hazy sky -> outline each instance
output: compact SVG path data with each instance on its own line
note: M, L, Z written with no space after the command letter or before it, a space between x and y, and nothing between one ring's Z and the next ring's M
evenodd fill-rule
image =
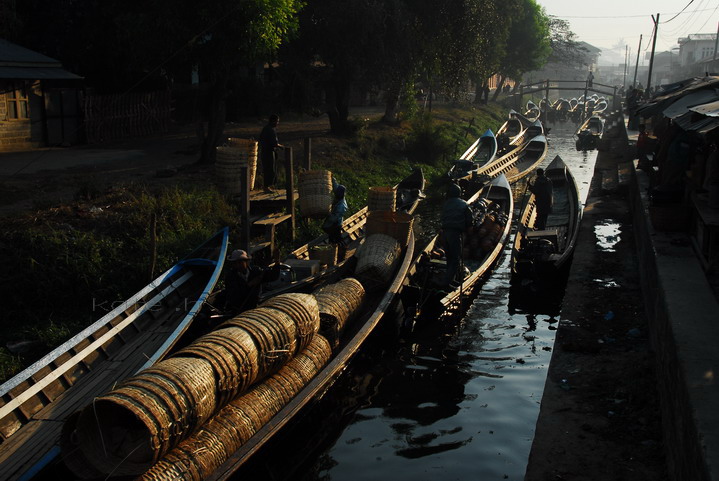
M632 56L636 55L639 45L640 35L642 35L642 51L650 52L654 22L651 18L659 13L659 26L656 47L657 52L666 51L677 45L677 39L695 33L716 33L719 20L719 0L599 0L595 1L579 0L537 0L545 9L546 13L568 21L573 32L577 34L579 39L604 50L614 48L614 54L623 60L625 51L624 45L628 45ZM610 57L612 52L604 52L602 57Z

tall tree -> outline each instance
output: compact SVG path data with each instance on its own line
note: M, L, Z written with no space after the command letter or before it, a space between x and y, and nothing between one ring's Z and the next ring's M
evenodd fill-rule
M344 132L348 124L350 94L352 85L362 81L369 81L379 75L377 68L385 50L383 42L390 22L388 12L395 4L394 0L385 1L379 0L310 0L301 15L299 49L308 62L315 59L324 71L323 83L326 99L324 109L328 115L332 131L336 133Z
M512 20L508 37L505 55L499 70L500 80L495 96L496 98L504 82L509 77L520 81L523 73L543 67L551 53L550 40L549 19L541 6L537 4L535 0L519 0L519 8Z
M587 52L576 40L576 35L571 29L568 21L555 17L549 17L550 43L551 53L548 62L559 63L567 65L581 66L585 60Z
M179 65L193 66L198 70L202 82L208 85L208 94L205 107L207 126L202 144L200 162L213 163L215 158L215 148L223 137L226 114L226 103L230 90L230 78L242 66L253 66L258 62L271 61L282 42L292 37L298 29L297 14L304 4L302 0L208 0L199 3L191 0L151 0L143 10L124 17L120 20L126 40L137 54L135 60L147 70L160 71Z

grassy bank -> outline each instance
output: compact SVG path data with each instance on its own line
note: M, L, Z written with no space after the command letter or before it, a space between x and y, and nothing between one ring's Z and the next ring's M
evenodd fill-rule
M9 218L3 222L0 254L6 264L0 285L4 300L2 326L0 333L0 383L102 315L101 307L127 298L223 226L231 226L233 240L238 238L237 209L217 192L212 183L197 181L190 187L178 185L161 187L144 184L115 185L101 191L79 192L76 201ZM491 104L477 108L469 106L436 106L431 114L419 114L392 127L373 119L355 118L353 133L345 137L329 136L313 139L314 168L331 170L338 180L347 186L351 214L366 205L368 187L394 185L417 167L422 168L428 180L430 198L437 194L437 186L454 159L488 128L496 131L506 117L507 108ZM301 244L320 234L319 221L302 221L296 244ZM153 251L152 231L156 233L156 262L152 273L150 268ZM282 245L287 250L294 246Z

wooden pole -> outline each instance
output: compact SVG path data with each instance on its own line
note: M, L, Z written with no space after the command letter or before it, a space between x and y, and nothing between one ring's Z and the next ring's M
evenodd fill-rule
M304 150L303 165L302 167L306 170L311 170L312 159L311 158L311 137L304 137Z
M634 75L634 79L632 85L632 87L636 87L636 80L638 68L639 58L641 49L642 39L642 34L640 34L639 44L636 62Z
M241 217L240 222L240 241L242 249L249 253L250 237L250 191L248 165L245 164L240 166L240 180L241 184L240 201L240 213Z
M149 280L152 281L155 277L154 275L156 266L157 258L157 212L152 212L150 220L150 253Z
M650 89L652 81L652 75L656 42L658 33L659 19L659 13L657 13L656 20L653 15L652 18L655 24L654 29L654 33L652 47L650 58L649 70L648 74L647 85L646 87L647 91Z
M550 106L549 95L550 85L550 81L548 78L546 81L545 96L546 102L544 111L542 111L543 119L543 123L547 123L548 111Z
M625 45L625 54L624 71L623 82L622 86L626 89L626 79L628 67L629 52L629 48L628 45Z
M293 243L295 239L296 223L296 214L294 190L294 180L293 157L293 151L291 147L285 147L285 159L286 187L287 208L288 212L291 216L291 240Z

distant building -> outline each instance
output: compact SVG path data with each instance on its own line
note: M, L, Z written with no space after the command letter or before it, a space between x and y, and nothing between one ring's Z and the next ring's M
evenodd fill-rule
M716 34L691 34L686 37L678 38L679 50L679 66L683 68L695 65L700 62L709 58L713 58L715 50L716 38Z
M77 144L82 120L80 104L80 96L82 85L82 77L64 70L58 61L41 54L4 40L0 38L0 151L25 150L44 146Z
M585 42L577 42L579 56L577 61L571 64L564 62L549 62L540 70L529 72L524 75L523 83L529 83L546 80L585 81L590 70L593 72L595 81L601 82L599 71L598 61L602 50Z

